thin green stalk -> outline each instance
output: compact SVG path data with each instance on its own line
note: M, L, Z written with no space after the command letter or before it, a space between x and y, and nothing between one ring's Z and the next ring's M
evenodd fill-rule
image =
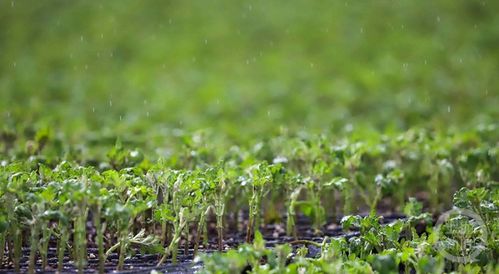
M184 251L184 255L188 255L189 245L189 240L190 232L188 227L188 225L186 230L185 228L185 236Z
M22 233L21 229L16 226L15 225L14 232L14 244L13 242L14 248L14 259L13 257L14 268L16 272L20 272L20 262L22 254Z
M60 274L63 270L64 264L64 256L65 250L69 237L67 226L63 224L62 225L60 221L59 225L60 229L60 233L61 233L57 248L58 258L58 263L57 270Z
M98 250L98 255L99 261L98 272L100 273L104 273L105 261L106 259L104 251L104 232L105 226L104 228L101 222L101 208L100 204L99 204L95 213L94 217L94 221L96 232L96 239Z
M36 222L31 228L30 247L30 251L28 265L28 273L33 274L31 273L35 273L36 259L36 255L38 242L39 232L39 226Z
M164 246L165 246L165 245L167 241L167 225L166 221L162 221L161 226L161 245Z
M128 245L128 229L124 229L120 234L120 241L119 239L120 245L119 257L118 261L117 270L119 271L123 270L125 256L126 254L126 248Z
M198 223L195 230L196 231L196 235L194 241L193 256L196 257L198 250L199 246L199 242L201 237L200 235L202 231L202 225L199 221Z
M52 232L51 230L47 228L48 229L43 229L42 234L42 239L40 249L40 254L42 261L42 269L46 269L47 265L48 248L50 236L51 236ZM47 225L46 221L43 225L41 226L45 228L45 225Z
M172 255L172 263L175 264L177 263L178 244L180 240L181 236L183 230L186 225L186 221L184 217L185 208L182 208L179 213L178 218L174 224L174 232L172 240L169 245L169 246L165 248L164 254L160 260L157 265L158 266L162 265L170 255L171 253Z
M216 220L216 224L218 237L218 250L221 251L223 250L223 237L224 232L223 223L223 218L225 210L225 204L222 198L218 199L215 205Z
M0 234L0 268L3 264L3 259L5 250L6 240L6 232Z
M86 255L87 257L86 248L87 243L86 238L86 218L87 220L88 209L86 209L83 214L80 215L75 221L75 255L77 267L79 273L83 273L86 263Z

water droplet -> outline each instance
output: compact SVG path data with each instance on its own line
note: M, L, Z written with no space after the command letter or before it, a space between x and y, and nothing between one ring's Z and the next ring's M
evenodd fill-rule
M197 58L196 60L196 57L192 57L192 61L193 63L196 62Z
M150 115L149 111L146 112L146 117L149 117Z
M403 67L404 70L407 70L408 68L408 63L403 63L402 67Z
M246 63L248 66L250 62L249 59L246 59Z
M487 97L489 92L488 89L485 90L485 94Z
M205 46L206 44L207 46L208 41L206 38L204 41Z
M437 22L440 22L441 20L440 16L437 16Z
M459 62L462 63L463 63L463 59L461 58L459 58Z
M271 112L269 111L267 111L267 116L270 117L271 116Z
M450 113L451 112L451 108L450 104L447 108L447 112Z
M82 34L80 37L80 41L83 42L84 38Z
M248 10L251 11L252 11L252 5L248 5Z
M10 117L11 115L10 111L7 112L7 117Z
M92 107L92 112L95 113L95 107Z
M11 7L14 7L15 5L14 1L11 1Z
M18 65L17 64L16 62L13 62L13 66L14 68Z
M119 118L120 121L122 121L122 115L120 115Z
M102 39L104 38L104 34L102 32L100 35L101 40Z
M111 108L113 104L112 100L109 100L109 105Z
M364 33L364 28L362 26L360 29L360 33Z
M143 104L146 105L147 104L147 100L145 99L144 99Z
M424 63L426 66L427 64L427 60L425 58Z
M85 64L84 69L87 70L88 70L88 66L89 65Z
M168 21L168 22L171 26L172 23L172 21L171 17Z
M314 63L310 63L310 67L313 68L314 68Z

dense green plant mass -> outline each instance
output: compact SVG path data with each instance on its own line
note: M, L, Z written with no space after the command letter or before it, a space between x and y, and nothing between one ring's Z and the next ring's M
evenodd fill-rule
M91 266L99 271L124 270L135 253L152 254L154 265L176 264L186 253L199 257L208 273L243 271L262 273L343 272L360 273L497 272L498 247L499 85L499 1L467 1L441 0L422 3L414 1L227 1L150 1L112 0L100 3L89 1L11 1L0 1L0 268L32 272L43 269L69 270L69 264L81 273ZM330 238L331 228L341 226L343 232L354 231L352 237ZM382 215L398 213L403 218L389 224L382 223ZM449 215L443 224L438 224L440 214L454 208L458 210ZM267 239L271 226L281 246ZM304 239L304 230L316 240ZM458 212L474 215L471 220Z
M295 226L297 212L310 218L316 235L324 233L326 221L350 214L371 211L371 216L363 219L355 216L343 217L342 223L345 230L358 226L362 237L352 239L340 250L328 251L331 247L322 246L322 258L331 252L340 254L323 261L312 261L298 256L291 265L283 262L289 248L283 247L261 253L246 246L253 256L277 256L274 267L319 268L335 269L347 267L373 269L384 267L414 269L418 272L458 269L465 265L447 266L437 252L429 250L407 255L409 251L432 242L409 228L424 216L427 223L432 223L430 215L421 215L421 206L413 200L407 205L408 196L422 195L433 213L438 213L450 206L453 191L455 205L476 212L485 223L487 237L481 245L484 261L494 261L498 254L497 233L498 195L497 190L498 164L497 129L493 124L460 134L415 129L395 135L370 135L369 140L355 134L339 139L325 135L279 136L252 146L208 149L186 146L175 155L151 162L136 149L127 149L118 141L101 163L85 162L80 155L57 156L58 142L54 137L32 140L30 144L41 149L10 148L1 164L0 213L2 244L9 252L8 260L18 270L22 246L30 246L29 271L34 271L36 258L41 257L43 267L47 266L47 249L50 243L57 245L59 269L62 270L65 249L70 248L76 267L81 271L87 266L87 245L97 246L99 267L102 272L108 256L114 252L119 253L117 269L121 271L128 253L138 251L162 255L157 264L162 265L169 257L175 264L181 243L187 248L193 244L197 253L201 240L205 248L210 237L217 238L218 250L224 250L224 236L230 216L237 216L241 212L248 212L246 241L259 240L259 229L270 223L286 223L287 233L300 242ZM388 208L414 217L381 227L375 214L381 200L388 204ZM450 241L446 243L453 252L464 252L469 248ZM217 234L209 234L207 227L214 216ZM256 258L248 264L258 273L261 259ZM473 239L476 228L471 227L463 239ZM86 226L90 216L94 232L89 232ZM223 261L239 255L232 250ZM340 242L330 242L326 245L345 245ZM183 138L199 139L203 137L194 135ZM393 260L387 267L381 260ZM402 251L404 260L395 255ZM494 267L481 263L477 267Z
M380 225L379 218L373 214L366 217L354 216L345 216L342 221L343 228L348 230L355 226L360 231L359 235L346 239L342 237L329 239L326 237L322 243L312 242L301 242L321 249L321 254L307 257L308 247L301 247L294 252L290 244L279 245L271 249L266 248L261 234L257 235L253 244L246 244L224 254L220 253L200 256L206 266L201 273L238 273L246 270L252 273L410 273L440 273L453 269L463 273L497 273L499 265L492 263L499 255L498 238L489 237L480 242L483 233L490 235L489 231L480 231L476 223L471 223L460 216L452 216L449 222L435 230L429 227L422 233L418 233L414 226L417 222L432 220L429 215L421 212L421 205L412 200L405 206L409 219L399 220L384 226ZM454 201L456 206L475 204L474 196L478 198L484 209L473 207L473 211L482 216L488 225L494 226L497 233L499 189L491 190L462 188L455 196ZM455 255L471 253L478 249L477 258L474 264L454 264L447 262L439 249L439 244L443 244ZM461 237L438 238L441 232L445 235L454 234ZM464 245L462 238L466 239L471 245ZM466 225L472 227L463 232ZM455 222L463 222L456 227Z

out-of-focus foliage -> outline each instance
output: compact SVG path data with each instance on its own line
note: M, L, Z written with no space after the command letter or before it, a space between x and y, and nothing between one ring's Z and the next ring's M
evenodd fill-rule
M238 141L282 131L341 129L346 125L383 129L406 129L415 125L448 128L498 120L499 20L495 11L499 9L498 1L434 1L423 3L411 1L375 1L368 3L356 1L146 1L12 1L0 1L0 115L3 126L13 130L28 130L32 127L54 127L74 143L81 142L81 136L100 140L118 135L135 136L132 141L158 145L167 144L163 135L173 128L192 130L207 128Z

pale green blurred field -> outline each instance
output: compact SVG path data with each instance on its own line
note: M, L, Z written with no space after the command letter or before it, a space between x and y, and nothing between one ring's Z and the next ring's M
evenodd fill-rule
M191 130L208 129L239 140L268 137L285 129L295 132L300 130L339 132L347 125L378 130L404 130L412 127L447 128L463 128L496 121L499 116L499 32L498 1L222 1L9 1L0 1L0 112L3 129L20 131L48 126L72 140L93 134L113 136L132 134L145 137L172 128Z

